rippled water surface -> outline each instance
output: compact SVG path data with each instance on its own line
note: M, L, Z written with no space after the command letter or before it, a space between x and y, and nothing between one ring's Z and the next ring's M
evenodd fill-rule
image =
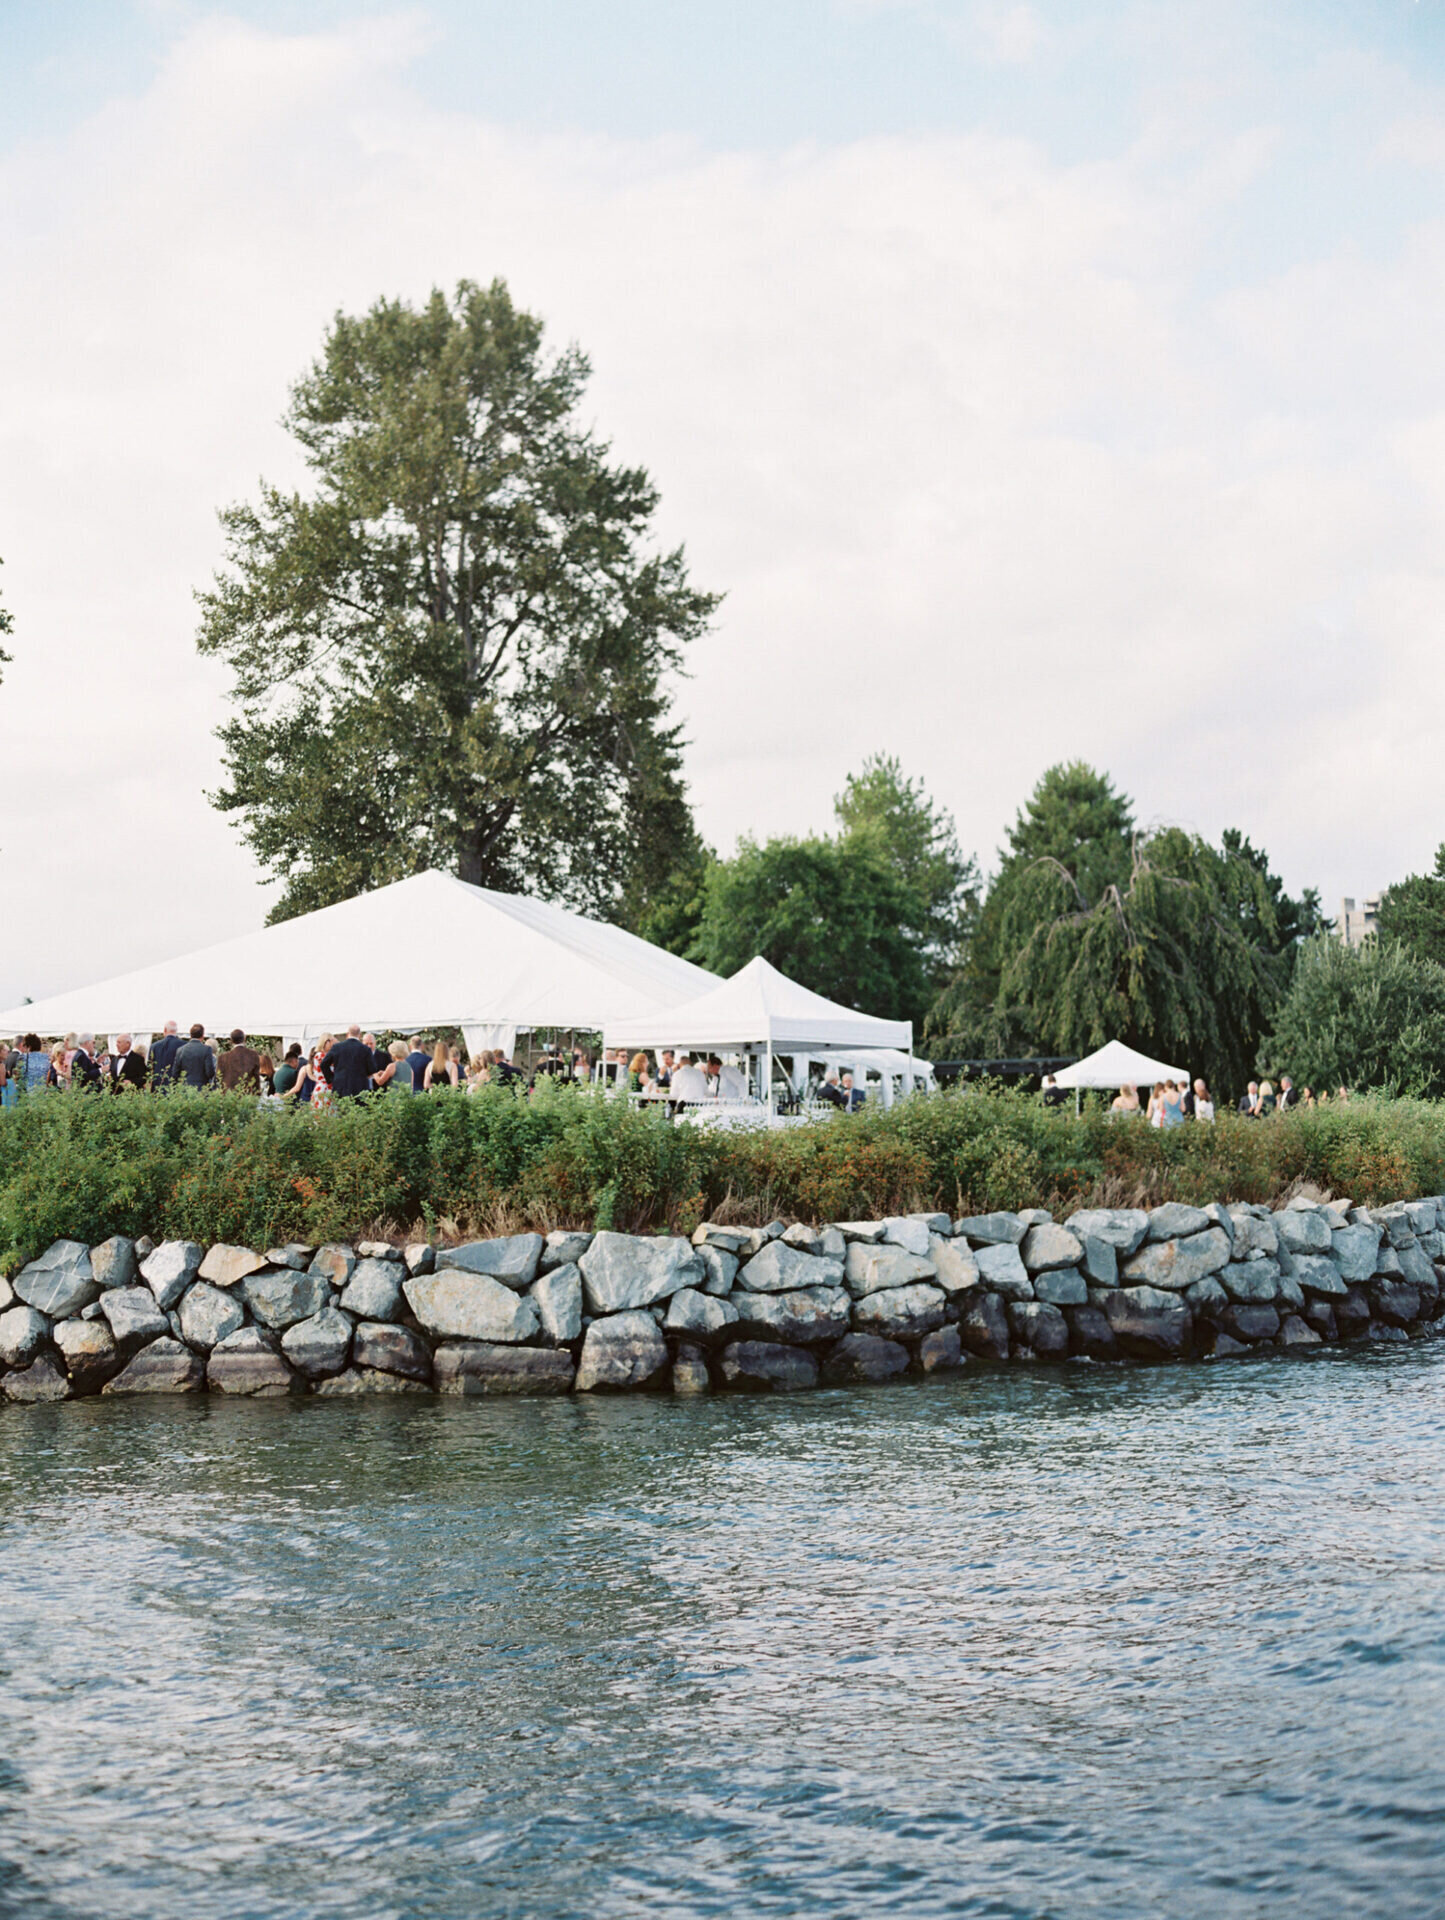
M90 1402L0 1415L0 1911L36 1916L819 1914L1437 1916L1445 1911L1445 1348L1411 1348L1202 1368L1005 1374L768 1400L358 1403Z

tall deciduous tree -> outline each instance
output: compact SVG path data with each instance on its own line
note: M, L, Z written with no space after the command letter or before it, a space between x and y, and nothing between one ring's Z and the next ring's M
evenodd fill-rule
M238 814L262 866L286 883L274 920L435 865L482 885L537 891L614 911L644 901L692 845L675 727L668 724L664 683L717 604L690 584L683 553L653 550L656 490L643 469L618 465L577 417L589 367L576 348L548 356L540 320L514 306L504 284L460 283L452 300L436 290L422 308L382 300L362 317L337 316L314 368L295 387L286 420L311 470L307 493L263 487L259 503L225 511L229 568L201 598L200 650L231 666L237 714L220 729L229 780L214 804Z
M1384 940L1393 940L1417 958L1445 965L1445 844L1437 850L1433 872L1425 875L1412 875L1388 888L1381 896L1377 916L1379 935Z

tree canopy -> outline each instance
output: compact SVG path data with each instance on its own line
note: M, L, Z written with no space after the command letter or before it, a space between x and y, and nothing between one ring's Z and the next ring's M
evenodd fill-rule
M1298 1084L1437 1098L1445 1096L1445 968L1383 935L1355 949L1321 932L1302 948L1291 985L1258 1058L1261 1072L1288 1071Z
M1377 916L1377 928L1381 939L1394 941L1415 957L1445 965L1445 844L1437 850L1433 872L1426 875L1412 875L1390 887L1381 896Z
M542 321L514 306L504 284L461 282L452 299L435 290L422 308L382 299L361 317L336 316L315 366L295 385L286 419L311 473L306 494L263 485L259 502L224 511L229 567L202 596L198 648L230 665L236 714L220 730L229 780L213 803L242 817L244 838L285 889L272 918L282 918L435 865L480 884L533 891L637 915L694 847L675 726L668 723L664 681L710 618L716 598L691 586L682 549L661 554L651 545L658 495L645 470L615 464L577 415L590 368L578 349L544 352Z

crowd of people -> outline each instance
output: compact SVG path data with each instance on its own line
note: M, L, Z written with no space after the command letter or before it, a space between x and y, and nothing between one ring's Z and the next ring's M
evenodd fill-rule
M1212 1124L1217 1114L1214 1099L1203 1077L1189 1082L1167 1078L1147 1091L1147 1100L1141 1101L1138 1087L1125 1083L1111 1103L1110 1113L1121 1116L1143 1116L1152 1127L1167 1130L1191 1120ZM1315 1093L1310 1087L1296 1088L1289 1074L1281 1075L1278 1093L1270 1080L1252 1081L1237 1103L1237 1113L1246 1118L1262 1118L1301 1106L1312 1108L1332 1104L1328 1089ZM1050 1107L1061 1105L1068 1097L1052 1074L1044 1076L1043 1102ZM1348 1088L1340 1086L1333 1097L1336 1104L1347 1104L1351 1098Z

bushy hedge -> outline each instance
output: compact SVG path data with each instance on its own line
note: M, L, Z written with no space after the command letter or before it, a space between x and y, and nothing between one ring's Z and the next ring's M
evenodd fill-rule
M1035 1097L976 1090L913 1099L896 1108L770 1133L715 1133L587 1092L544 1085L529 1099L500 1090L349 1102L336 1115L262 1109L248 1096L176 1092L160 1098L47 1094L0 1113L0 1265L8 1270L62 1236L95 1243L114 1232L266 1246L293 1239L312 1243L392 1230L467 1233L574 1224L688 1230L702 1218L840 1220L929 1207L959 1213L1042 1205L1056 1212L1089 1202L1154 1204L1166 1198L1274 1200L1306 1182L1367 1204L1445 1190L1445 1104L1374 1100L1248 1122L1225 1114L1214 1127L1188 1125L1163 1133L1095 1111L1044 1110Z

